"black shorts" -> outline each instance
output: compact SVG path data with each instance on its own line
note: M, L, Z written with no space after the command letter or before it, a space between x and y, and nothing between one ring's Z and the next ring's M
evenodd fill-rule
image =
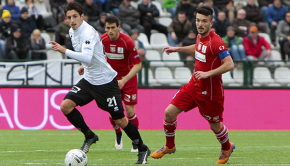
M102 85L93 85L84 79L82 79L74 86L72 88L67 94L64 99L69 99L75 102L77 105L82 106L87 104L93 100L94 98L99 108L106 111L110 113L111 116L113 120L120 119L124 117L125 117L121 98L120 91L117 80L116 78L109 83Z

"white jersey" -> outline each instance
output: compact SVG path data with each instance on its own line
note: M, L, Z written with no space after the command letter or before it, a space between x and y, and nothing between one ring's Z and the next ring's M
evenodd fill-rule
M98 33L94 28L84 21L83 21L81 25L75 30L70 27L69 33L74 51L67 49L65 53L68 57L75 59L81 62L84 68L84 79L90 83L94 85L102 85L110 82L116 77L117 73L107 62L104 54L103 45L100 38Z

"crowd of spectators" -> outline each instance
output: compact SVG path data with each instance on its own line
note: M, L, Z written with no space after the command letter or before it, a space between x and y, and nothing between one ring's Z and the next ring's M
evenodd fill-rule
M105 18L109 15L115 15L119 17L121 21L121 31L131 36L140 52L141 56L145 59L146 50L143 43L137 39L140 33L145 33L149 41L153 30L157 31L166 35L170 46L182 46L194 44L196 40L197 32L195 22L195 16L197 7L205 5L210 7L214 10L213 24L212 28L225 42L234 60L242 61L249 60L271 59L271 50L273 46L280 49L282 60L287 60L290 53L290 14L289 10L290 0L249 0L245 3L239 3L235 5L234 0L221 0L217 1L211 0L164 0L161 7L168 12L172 21L168 27L159 22L160 12L158 8L151 0L49 0L52 21L50 25L35 4L37 0L25 0L25 4L21 8L15 4L15 0L0 0L0 13L1 17L0 26L0 59L5 59L16 60L23 59L27 60L38 59L46 59L45 46L46 41L41 37L41 33L46 32L53 32L55 36L55 40L68 48L73 49L68 34L70 26L65 16L63 11L66 5L73 1L79 1L84 7L85 20L97 30L101 34L105 33L104 24ZM180 54L181 60L194 60L193 55ZM263 36L258 33L269 34L271 41L267 42ZM46 0L38 0L38 3L45 3Z

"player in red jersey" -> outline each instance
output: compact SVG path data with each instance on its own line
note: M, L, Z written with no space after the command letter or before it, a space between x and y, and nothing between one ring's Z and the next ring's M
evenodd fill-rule
M219 36L215 32L211 30L213 13L212 9L206 6L204 6L197 9L196 20L196 24L199 35L198 34L196 45L192 45L183 47L171 47L169 46L162 49L168 54L172 52L182 52L190 54L195 54L195 70L189 83L180 88L165 111L164 128L166 139L166 145L151 154L152 158L160 158L167 154L173 153L176 151L175 142L175 133L177 122L177 117L182 111L186 112L198 106L201 115L209 122L209 126L216 136L221 145L221 154L216 164L223 164L227 162L235 146L234 144L229 142L228 131L226 127L221 122L223 121L224 101L224 94L221 76L222 74L231 70L234 68L234 64L225 44Z
M138 128L139 124L138 119L135 113L135 106L137 103L137 73L141 70L142 64L137 50L135 47L134 43L130 37L124 33L120 33L120 22L118 18L114 16L108 16L105 21L105 27L106 33L101 36L102 42L104 46L108 62L112 67L118 73L117 78L121 92L122 99L124 102L127 116L130 121ZM116 132L116 136L115 145L116 149L121 150L123 146L122 139L122 133L119 126L118 127L110 116L110 121ZM130 152L138 152L138 148L133 143L133 147Z

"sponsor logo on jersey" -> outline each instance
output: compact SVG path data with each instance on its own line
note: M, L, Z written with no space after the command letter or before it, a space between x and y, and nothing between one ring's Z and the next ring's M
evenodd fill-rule
M117 53L121 53L122 54L124 52L122 47L118 47L117 49Z
M124 59L124 54L119 54L109 53L105 52L105 53L109 59Z
M91 48L89 47L84 47L84 49L91 50Z
M87 40L86 39L85 44L89 45L90 43L91 42Z
M202 49L202 53L206 53L207 46L204 46L203 44Z
M138 58L139 57L139 53L138 55L134 56L134 58Z
M70 91L74 93L76 93L82 89L76 86L73 86L71 90Z
M202 93L200 94L207 95L207 91L202 91Z
M206 62L206 56L203 54L197 51L195 51L195 59L196 59L202 62Z
M198 51L202 50L201 49L202 44L201 41L198 45Z
M128 102L130 102L130 100L131 96L127 94L124 95L124 100Z
M113 46L110 47L110 52L116 52L116 47L115 46L111 47Z

